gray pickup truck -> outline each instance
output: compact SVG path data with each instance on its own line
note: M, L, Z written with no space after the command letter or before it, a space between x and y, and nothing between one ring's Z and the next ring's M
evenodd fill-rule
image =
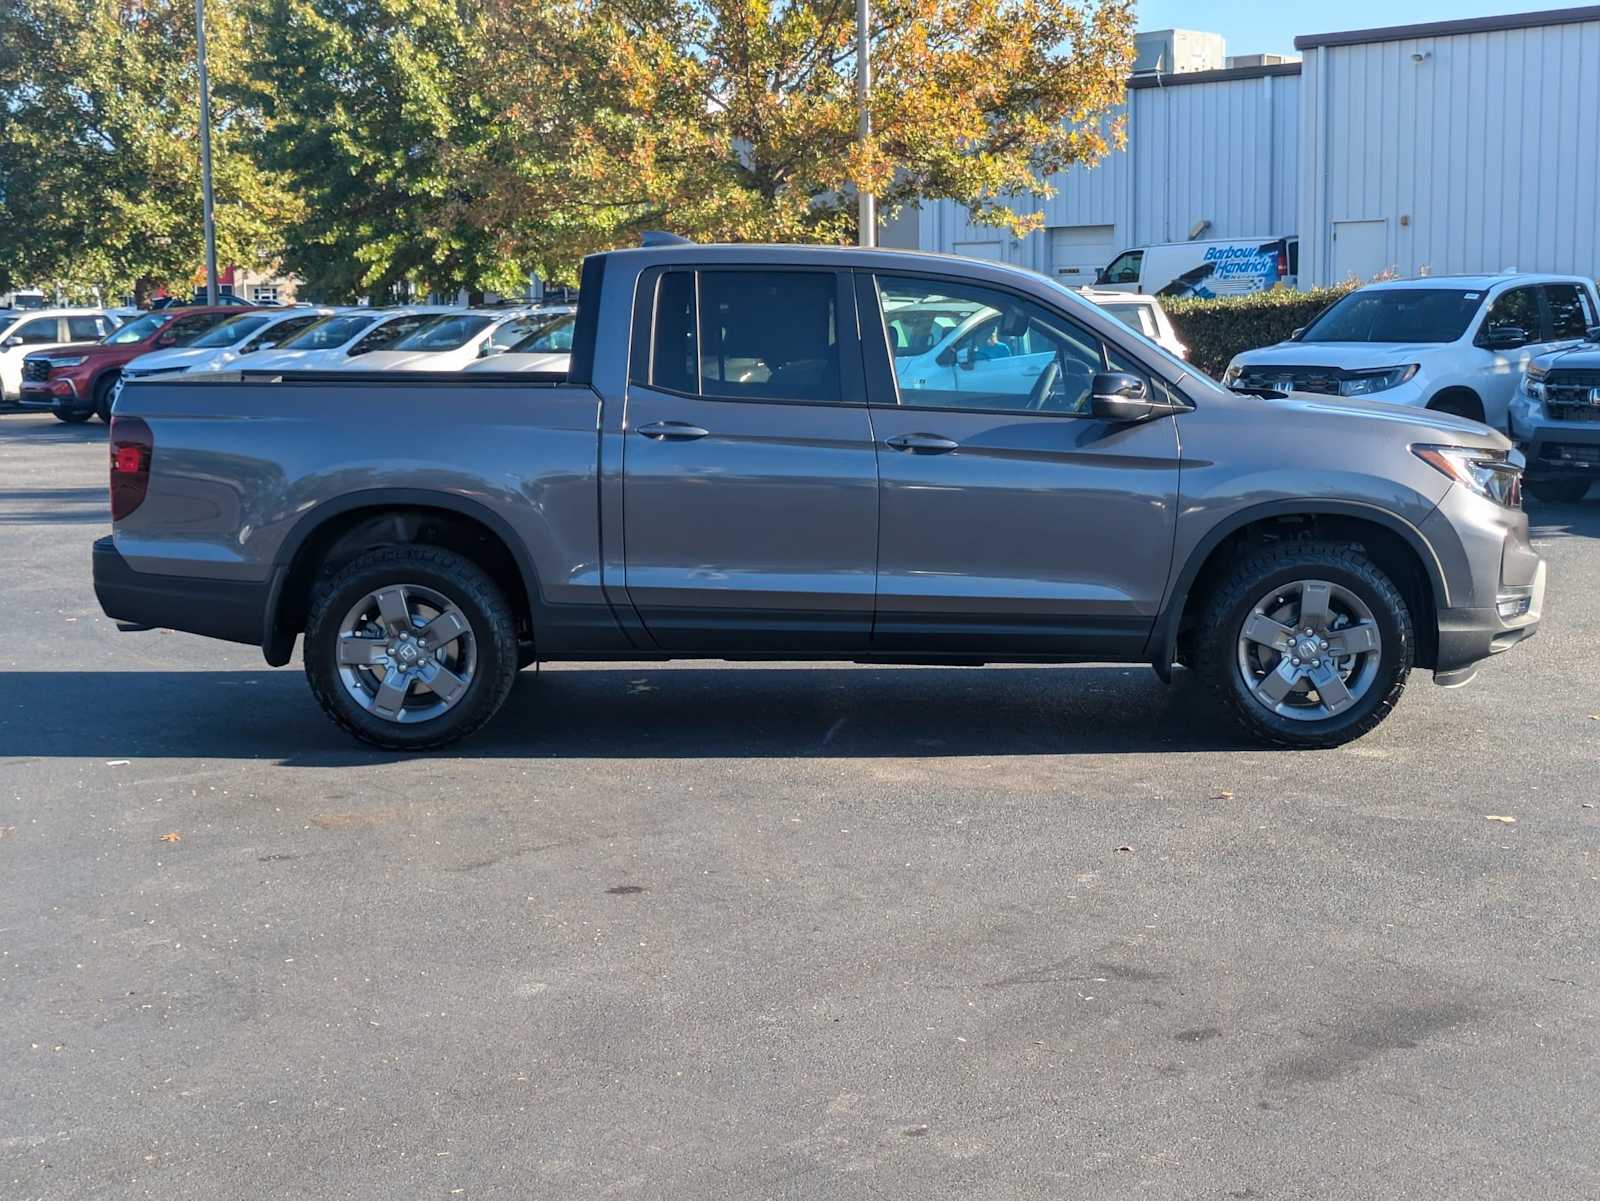
M94 546L95 590L106 613L132 627L167 627L261 646L270 665L287 664L299 634L311 690L332 719L360 739L395 750L437 747L477 729L500 708L519 669L534 661L705 658L959 664L1091 661L1149 662L1165 680L1184 663L1252 733L1279 746L1332 746L1371 730L1395 705L1414 666L1450 685L1537 629L1546 579L1520 507L1520 458L1502 435L1469 420L1375 403L1233 394L1052 280L996 264L899 252L808 247L675 245L611 252L585 261L570 367L566 375L254 373L129 382L117 403L110 438L114 533Z

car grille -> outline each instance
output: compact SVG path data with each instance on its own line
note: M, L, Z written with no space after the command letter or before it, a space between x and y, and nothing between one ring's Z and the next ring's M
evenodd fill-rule
M1233 387L1334 395L1339 395L1342 374L1338 369L1298 366L1258 366L1244 368Z
M26 382L47 382L49 377L51 365L48 359L25 358L23 363L22 372L22 379Z
M1554 420L1600 422L1600 370L1556 370L1549 373L1545 380L1547 411Z
M1563 443L1545 443L1541 445L1540 462L1559 464L1582 464L1588 466L1600 466L1600 445Z

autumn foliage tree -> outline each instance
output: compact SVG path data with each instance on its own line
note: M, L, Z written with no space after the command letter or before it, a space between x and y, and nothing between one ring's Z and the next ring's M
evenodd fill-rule
M473 181L475 217L524 257L553 267L656 226L707 239L842 242L855 238L855 194L868 188L889 212L908 202L946 198L967 205L975 218L1022 234L1037 221L1033 205L1009 202L1052 191L1051 177L1074 163L1094 163L1122 138L1118 107L1133 54L1130 0L881 0L873 5L871 140L857 139L855 0L482 0L482 95L495 111L494 136L457 159L462 176Z

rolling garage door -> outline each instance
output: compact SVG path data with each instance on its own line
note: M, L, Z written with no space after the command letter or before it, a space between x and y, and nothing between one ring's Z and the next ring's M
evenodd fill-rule
M1069 286L1082 286L1092 284L1098 269L1108 264L1117 252L1114 225L1086 225L1053 227L1048 230L1051 274L1060 282Z

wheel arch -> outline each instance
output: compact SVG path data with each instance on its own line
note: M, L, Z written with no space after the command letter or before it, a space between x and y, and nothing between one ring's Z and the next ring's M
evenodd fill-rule
M519 630L531 639L535 609L541 596L536 569L522 541L505 520L480 503L457 494L410 488L365 489L326 502L299 518L280 547L271 580L263 628L263 652L270 666L287 664L297 635L304 627L313 587L320 576L376 546L418 542L444 546L467 556L485 570L504 591L517 616Z
M1434 411L1449 411L1441 408L1441 403L1456 399L1476 409L1476 417L1470 412L1464 415L1481 422L1486 421L1487 411L1482 396L1473 388L1464 384L1451 384L1440 388L1430 396L1425 407Z
M1212 529L1191 551L1177 575L1163 609L1155 622L1147 649L1155 672L1169 683L1187 618L1192 617L1211 577L1218 575L1239 549L1255 538L1323 536L1366 543L1377 562L1389 572L1412 605L1418 639L1416 665L1431 668L1437 652L1438 610L1449 606L1449 594L1444 572L1431 546L1416 527L1391 511L1358 502L1330 499L1293 499L1260 504L1240 510Z

